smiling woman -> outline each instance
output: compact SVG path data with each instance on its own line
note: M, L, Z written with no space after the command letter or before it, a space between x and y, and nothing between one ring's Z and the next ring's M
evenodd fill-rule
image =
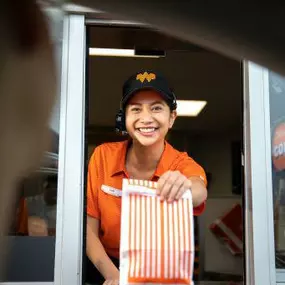
M129 101L128 105L126 108L126 127L129 134L132 137L133 143L137 143L140 145L144 146L161 143L164 139L169 129L173 126L176 116L176 111L171 109L163 99L161 95L157 91L151 90L144 90L136 92Z
M187 190L191 189L193 199L194 215L199 215L204 211L207 194L206 186L207 184L204 169L185 153L179 152L166 142L166 135L173 125L177 116L176 109L177 105L175 95L169 87L167 80L161 75L155 72L146 70L132 75L125 83L123 87L123 96L121 100L121 109L117 119L117 129L128 134L130 138L122 142L104 143L96 148L90 160L88 172L87 195L87 255L98 270L94 272L96 284L119 284L119 258L121 207L121 198L122 180L126 178L143 179L157 182L157 193L162 199L170 202L180 199Z

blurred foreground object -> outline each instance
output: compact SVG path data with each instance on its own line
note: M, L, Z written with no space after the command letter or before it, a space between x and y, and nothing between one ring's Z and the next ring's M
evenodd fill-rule
M0 235L5 236L10 220L12 207L11 206L15 198L17 182L37 167L40 162L43 151L49 146L49 132L48 123L57 90L56 73L56 67L51 37L49 33L47 19L35 1L31 0L12 1L8 0L2 0L0 6L0 122L0 131L1 135L0 144ZM0 265L4 264L0 259Z
M278 73L285 75L285 56L284 52L285 48L284 25L285 14L284 3L280 1L265 2L256 4L254 1L228 1L224 0L214 1L162 1L123 0L125 1L109 0L72 0L73 3L113 14L115 19L119 19L139 22L148 24L157 29L165 33L180 39L185 40L200 46L238 60L246 59L252 61L268 68Z

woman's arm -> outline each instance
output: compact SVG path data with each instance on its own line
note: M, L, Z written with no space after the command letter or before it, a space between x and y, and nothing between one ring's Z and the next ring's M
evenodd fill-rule
M89 258L106 280L119 280L119 271L108 256L99 238L99 221L98 219L87 216L87 254Z
M189 179L191 182L191 189L193 202L193 206L196 207L202 204L207 198L207 191L205 183L203 182L201 178L197 177L190 177Z

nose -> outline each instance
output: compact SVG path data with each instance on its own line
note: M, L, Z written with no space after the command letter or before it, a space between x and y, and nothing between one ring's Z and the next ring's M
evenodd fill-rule
M149 108L145 107L143 107L140 118L141 122L145 124L148 124L153 122L153 119L151 111L150 112Z

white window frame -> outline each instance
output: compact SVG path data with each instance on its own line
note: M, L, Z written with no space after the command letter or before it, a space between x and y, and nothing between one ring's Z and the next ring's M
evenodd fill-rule
M85 138L85 82L86 38L85 15L66 15L65 20L62 83L62 105L67 108L62 108L60 129L61 135L60 148L64 149L59 156L59 161L61 172L59 172L59 189L62 189L58 197L57 233L56 242L55 267L55 274L54 283L61 285L78 285L82 283L82 257L84 210L84 192Z
M263 285L276 285L275 257L274 241L273 210L272 175L271 166L271 149L270 120L268 74L267 70L251 62L244 62L244 125L245 147L245 227L246 241L246 284Z

